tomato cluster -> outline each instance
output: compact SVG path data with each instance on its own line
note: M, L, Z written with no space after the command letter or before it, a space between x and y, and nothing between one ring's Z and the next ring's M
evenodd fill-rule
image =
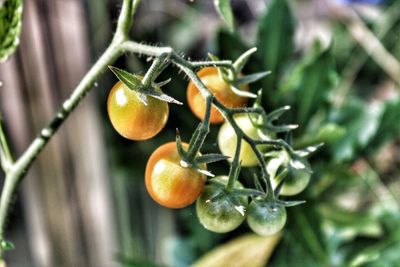
M286 209L281 205L263 197L252 199L249 205L247 196L234 195L235 189L243 189L242 183L236 181L232 192L226 191L226 185L228 181L228 176L219 176L210 180L210 184L206 186L203 192L196 202L196 213L201 224L208 230L219 233L225 233L234 230L243 223L246 218L250 228L257 234L267 236L275 234L281 230L285 224L286 220Z
M196 211L199 221L206 229L219 233L224 233L234 230L246 220L249 227L256 233L263 235L271 235L277 233L284 227L286 220L286 211L284 203L279 201L275 193L271 193L271 188L264 190L259 186L256 194L247 194L242 192L248 192L237 179L237 175L230 171L230 176L219 176L206 181L207 163L214 161L195 161L203 156L197 150L190 157L190 144L178 142L170 142L162 145L155 150L148 160L145 172L145 183L148 193L155 202L167 208L183 208L196 202ZM254 121L263 121L261 115L255 113L251 114L245 113L230 117L220 128L218 135L218 145L222 155L226 155L231 164L231 171L235 163L245 167L252 167L262 164L271 177L271 184L273 188L279 187L280 195L294 195L304 190L310 179L309 164L307 160L303 158L297 159L297 165L304 168L292 168L291 159L288 154L283 152L264 163L262 156L273 148L266 144L258 144L256 149L262 154L256 155L254 145L242 140L240 147L240 152L234 160L237 141L237 127L241 130L242 134L254 141L271 140L275 138L275 133L259 127ZM108 112L111 123L117 132L124 137L133 140L145 140L151 138L161 131L167 122L169 110L166 102L150 96L143 102L141 88L128 88L123 82L117 82L110 91L108 99ZM214 96L216 100L227 108L237 108L246 106L247 99L233 90L233 84L223 77L217 67L205 67L196 73L201 81ZM211 112L209 121L205 122L206 102L194 82L190 81L187 88L187 98L189 106L195 116L205 123L221 123L225 121L227 113L222 113L215 106L211 106ZM276 175L283 167L288 172L287 177ZM249 91L248 84L240 84L240 90ZM155 87L156 91L161 92L161 88ZM197 132L193 138L199 138ZM235 76L242 76L240 72Z

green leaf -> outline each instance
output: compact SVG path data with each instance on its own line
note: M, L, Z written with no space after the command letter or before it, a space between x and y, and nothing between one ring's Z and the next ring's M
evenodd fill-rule
M248 234L240 236L225 243L208 252L193 264L192 267L214 267L237 266L266 266L269 258L273 252L281 237L281 233L280 232L276 234L268 237L264 237L253 234Z
M253 98L257 98L257 95L253 93L246 91L238 89L239 85L240 84L234 84L236 85L231 85L231 89L233 93L237 95L242 97Z
M231 5L231 1L229 0L214 0L214 4L216 9L220 16L228 27L228 28L232 33L234 30L234 18Z
M5 251L14 249L14 244L12 242L5 240L1 240L0 245L3 251L4 249Z
M254 54L257 50L256 46L244 52L233 64L234 69L235 68L236 73L240 73L241 72L243 68L246 64L253 53Z
M347 210L341 207L331 204L325 203L327 204L321 204L318 208L318 210L324 218L324 219L329 221L334 227L343 231L346 238L350 238L359 235L366 236L374 238L379 238L383 233L382 227L380 223L371 212L361 211Z
M263 71L265 72L260 72L254 73L244 76L237 78L234 84L238 87L239 85L243 84L247 84L255 82L263 78L271 73L270 71Z
M381 121L384 110L384 105L377 103L366 106L363 102L354 99L342 108L334 111L330 115L331 119L333 122L343 126L346 130L346 134L341 139L336 142L331 144L330 148L332 152L335 161L340 162L353 159L362 150L367 147L367 146L371 140L376 134Z
M139 91L139 90L142 86L142 84L141 79L137 76L126 71L118 68L117 67L109 66L109 68L121 82L122 82L130 89L135 91Z
M313 203L308 202L304 204L290 209L293 220L288 220L287 225L287 229L297 242L295 243L300 243L304 254L313 259L321 264L316 266L328 266L329 259L326 245L323 232L322 231L322 225L320 216L318 215L313 207ZM295 264L288 266L297 266ZM309 266L308 264L303 266Z
M176 129L176 137L177 151L182 160L186 162L187 160L187 153L183 147L183 146L179 131L180 130Z
M304 127L312 116L326 101L331 90L333 89L337 79L334 62L331 53L331 49L322 50L317 42L312 50L294 69L290 75L289 79L285 83L280 89L281 94L292 97L292 106L297 115L296 123Z
M303 147L310 146L316 144L331 144L336 142L342 138L346 134L346 130L344 127L332 122L328 122L328 123L321 125L319 129L318 129L316 133L308 133L303 135L300 139L296 141L296 147Z
M286 111L290 110L290 106L284 106L270 112L267 116L269 121L272 122L280 118Z
M324 144L325 143L321 143L314 145L298 150L295 151L295 154L300 157L306 157L318 150L318 148L322 147Z
M330 143L334 142L342 138L346 133L346 129L334 123L328 123L324 125L317 131L316 138L317 142Z
M365 266L366 263L369 263L376 260L377 259L379 259L379 253L377 252L373 254L371 253L360 254L351 261L349 265L351 267Z
M262 62L262 69L270 70L273 73L267 78L263 84L263 88L265 91L264 98L267 97L267 103L271 103L274 91L276 90L276 86L282 72L293 52L293 44L294 22L292 14L287 0L273 0L260 19L257 40L257 46Z
M305 203L307 202L303 200L293 200L289 201L279 200L280 199L276 200L276 203L285 207L292 207L304 204Z
M352 258L350 262L353 263L367 263L357 266L374 267L380 266L384 267L389 266L393 266L397 267L400 261L400 253L398 253L400 249L400 237L398 229L398 217L397 220L397 231L391 231L390 234L385 235L381 238L379 242L375 242L369 246L362 246L361 251ZM366 261L360 261L364 259Z
M391 139L395 136L399 134L400 130L400 125L399 121L400 115L400 100L399 98L389 101L384 103L384 109L382 117L379 126L373 139L368 149L368 150L372 151L378 148L386 142Z
M23 0L5 0L0 8L0 62L4 62L16 49L19 43L19 37L21 30L22 20Z
M274 110L267 115L267 121L265 127L267 130L276 133L289 132L293 130L298 128L298 125L294 124L275 125L274 122L280 118L286 111L290 110L290 106L284 106L275 110Z
M201 167L194 166L193 168L198 172L209 177L215 177L215 175L209 171L205 169L199 168Z
M262 190L258 190L246 188L242 188L244 189L234 189L232 193L235 196L247 196L245 197L252 196L260 196L265 194Z
M131 90L137 91L141 100L146 104L147 100L143 95L150 96L165 102L177 104L182 105L181 102L165 94L160 90L152 86L148 88L144 88L140 77L136 75L130 73L124 70L111 66L109 66L110 69L122 83L123 83Z
M230 158L231 157L220 154L206 154L201 156L200 156L195 159L195 163L198 164L204 164L213 163L219 161L226 160Z

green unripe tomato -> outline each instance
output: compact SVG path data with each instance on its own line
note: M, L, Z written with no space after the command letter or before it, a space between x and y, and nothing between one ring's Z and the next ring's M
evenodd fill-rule
M219 185L213 184L212 181L209 185L208 184L196 202L196 213L201 224L208 230L218 233L225 233L234 230L244 221L246 216L245 214L248 203L247 197L243 196L238 197L232 195L225 191L224 187ZM228 176L221 176L211 179L226 185L228 180ZM243 188L240 182L236 181L234 188ZM236 198L236 202L240 204L239 208L232 202L231 198ZM211 199L220 194L223 194L212 200Z
M248 211L247 218L247 222L250 228L256 233L260 235L266 236L270 236L275 234L282 230L286 222L287 216L286 209L282 206L273 202L267 201L261 198L257 198L252 200L249 206Z
M230 160L233 160L236 148L237 136L232 126L226 121L222 126L219 131L218 138L218 143L221 153L225 155L230 157ZM261 140L261 137L257 128L253 124L251 120L247 114L242 114L234 117L234 119L238 125L243 131L247 135L255 140ZM256 155L252 149L249 143L242 141L241 145L240 160L242 166L249 167L255 166L259 163ZM257 146L261 149L267 146Z
M305 169L296 169L288 167L287 164L285 166L289 168L289 172L285 181L280 191L280 195L288 196L292 196L298 194L304 190L310 182L311 174L308 170L310 169L310 165L307 159L303 158L299 158L298 161L305 166ZM273 179L271 179L271 183L274 189L282 180L276 177ZM277 159L271 159L267 165L267 169L271 169L272 165L276 164Z

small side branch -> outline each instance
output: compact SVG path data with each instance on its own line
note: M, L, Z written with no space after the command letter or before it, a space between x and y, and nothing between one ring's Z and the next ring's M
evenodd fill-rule
M0 113L0 158L1 166L5 173L7 173L11 167L13 163L13 159L11 153L8 143L3 127L3 123L2 118Z

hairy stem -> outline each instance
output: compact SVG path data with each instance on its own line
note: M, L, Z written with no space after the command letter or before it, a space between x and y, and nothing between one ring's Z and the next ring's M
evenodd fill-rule
M168 55L164 54L159 57L155 59L143 78L142 83L145 88L151 86L152 84L160 73L168 66L168 62L167 59Z
M264 144L275 145L283 148L289 152L292 156L293 151L289 145L282 140L254 140L242 131L243 130L239 127L234 119L234 114L244 112L253 111L256 113L263 114L263 111L259 108L245 108L233 109L229 108L222 104L219 100L214 97L213 102L216 107L222 113L233 128L239 140L243 139L249 143L252 149L256 155L259 162L262 174L262 177L266 184L267 189L266 191L267 197L273 198L274 197L271 183L269 179L265 164L263 155L257 147L257 145ZM175 64L188 76L199 89L202 94L206 99L211 94L205 85L201 81L199 77L193 72L193 67L188 63L181 60L175 60ZM231 169L236 166L232 164Z
M198 127L198 132L195 136L195 140L191 140L189 148L187 155L188 162L192 162L198 154L199 151L204 142L206 137L209 132L211 110L212 104L212 99L213 97L211 95L206 98L206 110L205 114L204 119L201 123L199 129Z
M139 4L140 4L141 0L123 0L123 4L120 13L118 20L117 28L114 37L113 42L115 42L119 43L128 39L129 31L132 25L133 20L133 16L136 11Z
M78 105L84 97L90 90L99 77L106 69L108 65L112 64L121 54L121 50L114 45L111 45L97 61L81 81L68 99L64 101L61 107L54 117L46 127L42 129L37 137L33 141L22 155L19 157L6 174L6 180L1 194L0 203L0 240L2 240L4 236L4 228L12 198L16 188L26 172L38 155L46 145L70 114Z
M141 0L124 0L115 35L112 42L101 56L87 73L69 97L61 106L56 114L46 127L41 130L39 134L28 147L22 155L10 166L4 166L4 159L11 158L11 154L9 151L2 129L0 130L1 142L1 151L2 166L6 173L6 179L1 193L0 202L0 243L4 238L4 231L7 218L13 197L17 187L23 178L28 169L36 158L66 119L93 87L96 81L106 69L108 65L112 64L117 58L123 54L123 49L121 49L121 43L127 38L130 27L132 23L132 16ZM4 250L0 246L0 258L3 258Z
M238 113L256 113L262 115L266 112L261 108L229 108L223 105L219 100L214 97L195 72L196 68L208 66L225 67L229 69L234 69L232 61L210 61L190 62L170 47L156 47L129 40L128 35L132 22L132 17L136 10L140 0L124 0L119 18L116 32L112 41L101 57L97 60L72 93L70 97L64 102L54 117L33 141L22 155L13 163L3 130L0 123L0 152L2 167L6 174L6 179L0 196L0 242L4 240L5 225L11 204L16 188L35 159L60 127L91 89L102 73L120 56L125 53L134 53L156 58L142 82L146 85L150 85L167 64L173 63L187 75L199 89L207 104L207 110L205 119L199 127L196 139L191 142L192 147L188 154L190 159L194 159L201 147L209 131L210 116L212 103L221 112L236 132L238 141L234 159L230 171L232 175L239 170L240 166L239 158L242 139L248 142L259 160L262 175L267 187L267 197L273 197L272 187L267 173L263 155L257 147L258 145L267 144L281 147L293 154L291 147L282 140L254 140L242 131L234 119L234 115ZM228 187L232 187L236 178L229 180ZM0 246L0 259L3 258L4 250Z

